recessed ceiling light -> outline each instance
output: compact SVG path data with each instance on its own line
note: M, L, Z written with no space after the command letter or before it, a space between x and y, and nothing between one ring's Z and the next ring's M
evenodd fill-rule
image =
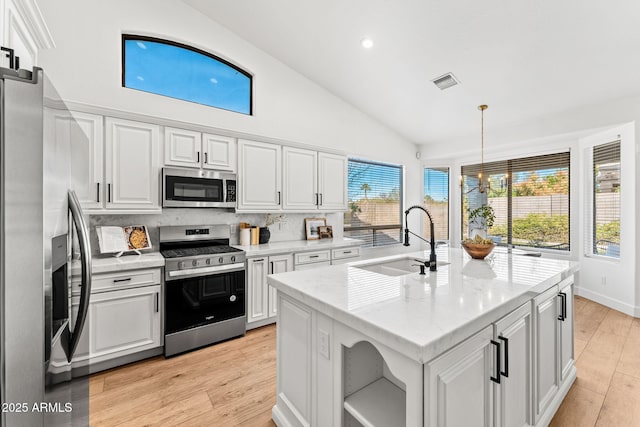
M372 48L374 43L373 42L370 38L365 38L361 40L361 44L363 48L368 49Z

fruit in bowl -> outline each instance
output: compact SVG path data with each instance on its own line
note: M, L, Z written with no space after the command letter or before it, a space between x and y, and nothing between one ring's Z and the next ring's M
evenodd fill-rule
M476 235L474 239L466 239L462 241L462 245L465 250L472 258L477 259L483 259L492 251L495 246L494 240L489 239L485 239L478 235Z

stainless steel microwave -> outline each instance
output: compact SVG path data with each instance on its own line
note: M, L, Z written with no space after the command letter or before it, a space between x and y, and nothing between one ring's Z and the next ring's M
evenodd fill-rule
M236 208L236 174L230 172L210 170L173 168L163 168L162 179L163 200L162 207L203 207Z

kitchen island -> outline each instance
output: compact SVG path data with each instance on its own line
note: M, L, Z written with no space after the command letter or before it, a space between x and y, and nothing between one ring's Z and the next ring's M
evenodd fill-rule
M570 261L496 253L483 260L473 260L460 249L447 248L438 252L438 271L419 275L416 259L428 259L427 252L417 252L313 270L270 275L267 282L278 290L278 361L277 400L272 413L278 426L360 426L477 426L547 425L575 379L576 374L573 357L573 277L578 264Z

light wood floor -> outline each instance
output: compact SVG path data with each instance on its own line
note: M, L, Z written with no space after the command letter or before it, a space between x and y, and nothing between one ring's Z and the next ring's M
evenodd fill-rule
M276 346L274 325L247 332L247 336L169 359L158 357L91 376L91 426L144 426L148 425L169 426L175 425L196 426L275 426L271 420L271 408L275 402ZM575 350L578 378L552 421L551 426L604 427L640 426L640 321L583 298L575 297Z
M560 427L570 426L583 427L625 427L640 426L640 319L636 319L581 297L575 297L574 349L577 371L577 379L552 421L551 426Z

